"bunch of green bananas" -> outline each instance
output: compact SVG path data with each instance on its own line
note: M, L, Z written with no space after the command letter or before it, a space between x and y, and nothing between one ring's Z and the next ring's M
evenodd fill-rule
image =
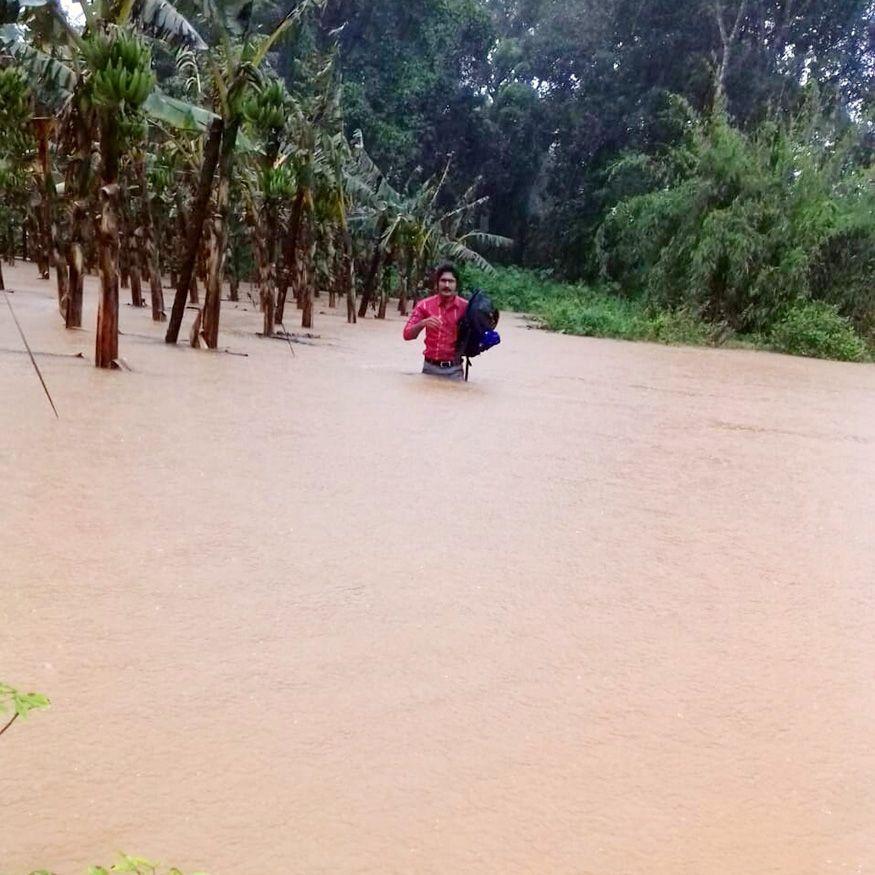
M265 198L281 201L289 199L294 195L296 188L295 174L291 167L285 163L262 170L261 179L262 191Z
M120 33L111 38L100 40L100 44L95 45L90 59L93 72L91 83L94 103L108 107L128 107L135 110L146 100L155 83L155 77L151 70L151 53L147 46L134 36Z
M248 121L259 130L264 132L281 129L285 123L287 115L287 94L282 82L274 81L262 87L253 97L246 101L244 112Z

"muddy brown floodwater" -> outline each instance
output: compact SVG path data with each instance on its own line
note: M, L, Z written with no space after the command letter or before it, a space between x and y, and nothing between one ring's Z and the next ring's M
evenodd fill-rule
M95 290L90 279L84 331L64 331L48 284L22 265L6 271L11 298L61 414L54 420L4 302L0 300L0 582L0 679L50 695L52 707L18 723L0 739L0 872L19 875L40 867L72 875L123 850L216 875L315 873L595 873L599 875L819 875L875 872L875 367L811 361L753 352L671 348L549 335L506 315L501 346L476 363L468 385L447 385L418 375L419 343L402 343L400 317L349 326L321 300L312 339L293 345L255 337L261 318L250 305L225 305L221 343L235 355L166 347L146 311L123 307L120 350L131 371L108 373L92 368Z

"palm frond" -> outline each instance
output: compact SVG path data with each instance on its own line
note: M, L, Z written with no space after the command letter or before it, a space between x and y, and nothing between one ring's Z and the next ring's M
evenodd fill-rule
M458 241L453 241L443 245L444 254L457 261L472 264L490 275L495 275L495 270L489 262L481 255Z
M174 46L186 46L196 51L206 51L208 46L190 22L167 0L135 0L132 10L131 19L142 32L162 39Z
M479 246L501 249L507 249L512 247L514 243L513 239L499 235L491 234L477 230L466 233L458 240L464 244L471 242Z
M27 71L32 74L42 85L55 88L67 93L72 93L80 79L72 68L53 57L33 47L24 40L24 29L17 25L5 25L0 28L0 45Z

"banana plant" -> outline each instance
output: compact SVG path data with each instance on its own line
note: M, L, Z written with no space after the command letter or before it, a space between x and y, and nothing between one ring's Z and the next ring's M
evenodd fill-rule
M463 196L461 203L446 211L439 209L438 200L449 171L449 162L440 174L415 188L409 181L402 192L390 185L366 151L361 133L357 131L353 139L354 158L346 183L358 202L351 219L356 230L371 241L372 251L369 270L364 286L358 316L364 316L376 288L387 288L381 281L381 271L394 263L403 279L400 301L402 311L411 292L414 280L422 284L429 266L444 258L473 264L488 272L494 271L489 263L474 247L506 248L513 244L510 239L476 230L462 230L476 220L477 212L488 200L484 197L476 197L477 182ZM385 292L383 292L379 314L385 314Z
M325 0L301 0L266 37L255 32L252 21L252 1L248 0L241 9L233 10L207 0L204 8L211 30L217 34L217 46L207 57L207 68L215 99L213 108L221 120L220 144L216 161L212 168L205 167L204 183L207 190L211 186L213 173L218 173L215 209L208 224L210 253L205 301L202 313L202 333L208 348L217 348L220 315L221 293L228 234L229 198L236 159L238 135L244 120L244 110L248 99L260 82L259 71L277 40L291 29L300 27L311 13L324 5ZM166 339L170 343L176 342L183 309L179 305L187 290L178 288ZM192 216L194 233L198 233L206 218L204 202L203 212Z
M95 362L98 367L111 367L118 355L118 170L122 146L142 140L144 134L142 121L144 107L165 115L172 110L156 91L156 78L151 68L151 53L146 39L155 39L201 52L207 46L192 25L166 0L83 0L84 30L73 26L55 0L29 0L19 22L0 28L0 46L33 76L46 99L62 100L59 144L67 145L68 171L64 189L69 204L71 240L66 252L70 277L65 310L68 328L81 324L82 273L82 234L94 185L91 175L90 144L96 137L100 143L100 188L101 220L95 234L98 246L101 287ZM66 39L47 53L28 36L28 16L42 6L52 15ZM160 316L160 309L153 301L153 314Z
M14 67L0 68L0 128L3 132L3 137L0 141L0 289L4 288L2 269L2 256L11 256L14 252L13 242L15 230L23 223L26 214L29 179L28 166L32 157L34 144L30 132L28 122L31 115L31 96L24 73Z

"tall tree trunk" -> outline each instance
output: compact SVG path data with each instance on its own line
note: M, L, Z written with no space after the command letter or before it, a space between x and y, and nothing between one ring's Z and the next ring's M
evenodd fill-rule
M68 166L65 178L65 191L68 198L68 240L65 253L68 275L68 294L64 311L67 329L81 327L84 285L84 255L83 244L87 222L91 221L87 207L90 195L91 171L91 146L94 135L91 123L84 122L76 127L76 152Z
M305 263L302 267L302 278L301 299L302 319L301 324L302 328L313 328L313 286Z
M180 270L171 316L165 338L167 343L176 343L177 341L205 221L213 180L218 162L223 129L222 119L215 119L211 124L205 149L199 184L192 211L192 219L188 228L187 249Z
M100 191L101 219L97 237L101 291L98 308L95 363L98 368L111 368L118 357L119 288L118 280L119 232L118 138L117 119L111 110L105 110L101 114L100 131L101 175L103 184Z
M276 300L276 239L278 222L277 207L271 202L265 211L266 221L261 223L261 245L263 246L265 262L265 275L261 284L261 298L264 317L264 328L263 333L265 337L273 336L275 322Z
M61 230L57 221L53 221L51 230L52 248L52 258L56 271L57 295L60 315L66 320L66 313L69 297L69 276L67 264L62 255L63 244L61 238Z
M117 202L120 189L115 182L103 186L100 191L101 205L101 220L98 232L99 265L101 288L98 311L95 365L100 368L111 368L118 357L118 336L119 292L117 268L118 252L118 225Z
M295 274L298 243L305 193L304 189L300 188L296 194L291 214L290 229L285 241L283 268L280 275L275 316L276 324L283 324L284 310L288 289L293 280Z
M348 325L357 323L355 262L352 239L347 226L344 221L343 226L343 260L345 268L345 277Z
M182 191L178 190L176 194L178 235L185 245L191 233L190 228L191 216L183 201ZM199 304L199 298L197 276L199 259L202 257L201 241L199 241L197 254L195 258L195 266L192 271L188 292L188 304ZM208 239L209 235L208 230L202 230L203 238ZM180 264L184 261L185 257L183 253ZM174 288L178 284L174 283Z
M219 165L219 181L216 210L211 220L212 231L210 260L203 312L203 337L209 349L217 349L218 343L222 282L224 275L224 263L227 245L227 226L235 144L240 121L236 118L229 125L222 138Z
M274 223L269 219L265 222L260 221L254 207L249 212L249 219L253 248L257 263L260 305L263 315L263 337L273 337L274 329L275 303L273 265L270 260L269 246L267 238L270 228L274 227Z
M382 236L386 228L386 218L381 216L377 229L377 239L373 251L369 269L362 293L362 297L358 312L359 317L364 318L376 287L376 283L379 271L382 252Z
M198 292L198 278L205 289L208 283L208 274L211 249L213 239L211 235L205 235L202 240L198 255L195 274L190 292L190 303L195 304L199 303Z
M403 316L406 316L408 311L408 302L412 280L412 258L408 256L405 260L404 269L401 279L398 308L399 313Z
M141 151L137 157L135 168L141 195L141 226L140 249L143 267L145 268L150 288L150 295L153 321L163 321L167 318L164 309L164 300L158 255L155 243L155 225L152 212L146 169L145 155Z
M395 258L394 251L390 249L383 265L383 273L380 285L380 299L378 311L376 318L385 320L389 295L389 287L391 280L390 270Z
M67 261L69 274L68 285L68 300L65 312L65 324L68 329L81 327L82 321L84 283L84 254L82 242L83 232L83 223L87 221L87 214L82 202L74 199L70 209L70 240L67 250Z
M128 223L125 209L122 205L119 211L119 228L120 232L119 251L119 270L120 288L125 289L130 288L130 264L131 260L130 245L130 236L128 232ZM124 204L127 197L120 192L120 205Z
M35 205L38 245L37 254L37 262L40 278L48 280L52 263L52 211L51 204L53 183L49 161L49 137L54 124L54 119L46 117L33 118L33 123L37 144L37 159L39 171L38 185L39 197Z
M143 307L144 303L142 294L141 271L142 254L141 251L142 229L138 227L135 232L131 236L131 242L129 248L129 273L132 303L132 306L139 308Z

